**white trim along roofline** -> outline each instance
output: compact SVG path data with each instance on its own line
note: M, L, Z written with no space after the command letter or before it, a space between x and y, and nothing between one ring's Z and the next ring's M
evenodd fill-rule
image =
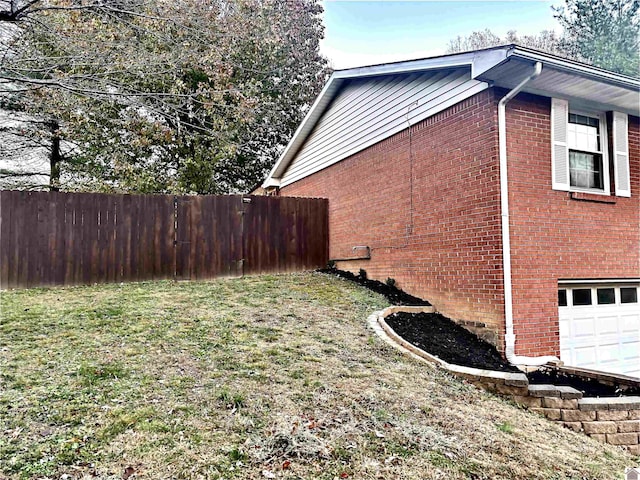
M601 68L536 50L515 45L511 45L507 53L507 57L519 58L536 62L541 62L548 67L611 84L630 89L640 89L640 79L609 71Z
M545 67L634 92L640 91L640 80L575 61L512 44L479 50L421 59L338 70L333 73L304 118L263 183L264 188L279 187L281 178L316 125L339 92L344 83L354 79L394 74L401 74L451 68L471 67L471 79L487 82L491 85L499 85L492 73L497 72L498 68L512 59L522 64L524 75L535 62L541 62Z

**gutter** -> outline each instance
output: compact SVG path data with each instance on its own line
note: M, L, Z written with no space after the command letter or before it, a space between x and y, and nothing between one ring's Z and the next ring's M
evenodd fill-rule
M504 96L498 103L498 121L499 157L502 238L503 272L505 308L505 355L508 361L515 365L528 365L537 366L560 360L554 356L545 356L535 357L519 356L515 354L515 344L516 338L513 325L513 306L510 237L508 190L506 132L506 104L521 91L528 82L539 76L542 70L542 62L536 62L533 73L526 78Z

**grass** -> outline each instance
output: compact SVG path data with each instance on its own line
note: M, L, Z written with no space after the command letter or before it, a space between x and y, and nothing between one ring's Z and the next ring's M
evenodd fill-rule
M598 444L585 436L568 431L432 368L401 355L377 338L366 326L366 316L385 305L384 299L355 285L320 274L292 274L187 283L159 282L3 292L1 299L0 342L0 472L9 479L44 478L155 478L215 479L276 478L317 479L351 478L448 479L621 479L625 468L638 461L615 447Z

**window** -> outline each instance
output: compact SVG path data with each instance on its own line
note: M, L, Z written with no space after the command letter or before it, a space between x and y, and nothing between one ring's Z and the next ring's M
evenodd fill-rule
M640 286L627 284L625 285L617 285L589 286L585 285L566 287L568 286L559 286L558 291L558 306L571 308L574 307L579 307L612 308L634 308L639 302Z
M570 112L567 131L568 135L570 186L582 189L591 189L604 190L604 171L601 136L601 122L599 118Z
M591 295L591 289L585 288L587 289L573 289L572 294L573 306L586 306L592 304Z
M552 165L552 188L556 190L586 192L609 195L611 182L609 169L610 155L613 167L613 182L616 196L631 197L629 172L628 115L618 112L609 113L610 125L608 125L606 112L598 111L585 111L579 110L565 100L553 98L551 103ZM608 138L613 138L613 144L609 150ZM612 136L607 135L610 127Z
M620 289L621 303L638 303L637 291L636 287L624 287Z
M597 302L599 305L608 304L615 304L615 288L597 288Z
M567 291L564 289L559 289L558 292L558 303L560 307L564 307L567 306Z

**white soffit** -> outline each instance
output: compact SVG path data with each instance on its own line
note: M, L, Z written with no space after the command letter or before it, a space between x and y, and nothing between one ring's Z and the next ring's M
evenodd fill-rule
M543 63L543 69L539 76L527 84L523 90L526 92L544 96L567 99L571 103L578 103L592 106L600 110L614 110L637 116L640 115L640 81L627 77L619 76L615 79L608 75L589 75L581 70L577 72L571 70L558 63ZM476 77L494 85L509 89L513 88L532 70L534 65L530 59L519 57L511 57L504 62Z

